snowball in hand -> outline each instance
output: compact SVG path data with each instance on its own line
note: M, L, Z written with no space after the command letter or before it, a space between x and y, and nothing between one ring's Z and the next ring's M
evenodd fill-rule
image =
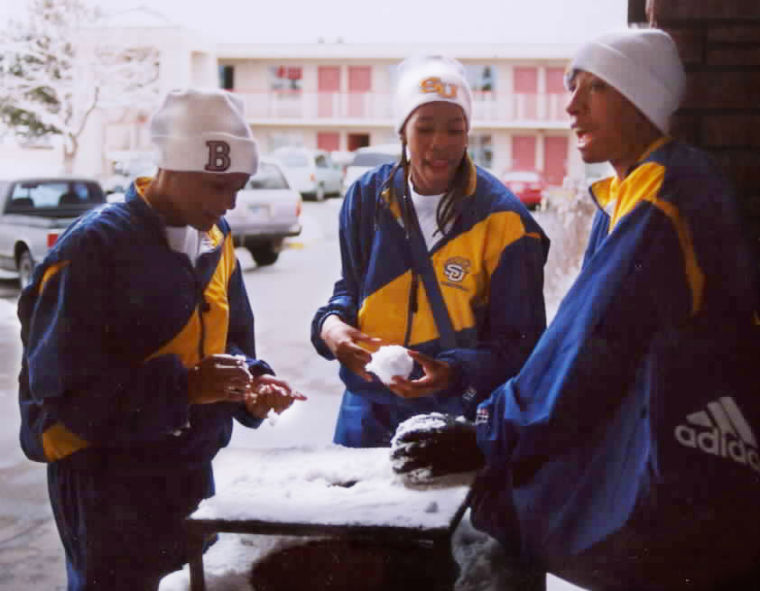
M371 361L365 367L366 370L373 373L386 385L390 383L393 376L399 376L406 379L412 372L414 361L409 355L407 349L398 345L389 345L380 347L371 357Z

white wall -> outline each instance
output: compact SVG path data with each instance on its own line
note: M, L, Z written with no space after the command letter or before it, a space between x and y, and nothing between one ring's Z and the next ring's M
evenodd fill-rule
M57 175L63 173L62 166L63 159L60 142L54 142L49 147L25 148L19 146L13 138L5 138L0 144L0 178L7 178L20 175Z

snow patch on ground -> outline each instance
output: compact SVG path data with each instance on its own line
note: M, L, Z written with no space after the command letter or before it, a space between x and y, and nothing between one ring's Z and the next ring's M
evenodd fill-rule
M547 325L551 323L556 314L561 303L570 288L573 284L580 270L580 264L564 274L559 275L556 279L545 291L545 302Z
M14 300L7 300L0 297L0 323L17 322L17 302Z
M306 538L299 537L222 533L215 544L204 554L204 564L207 591L239 591L252 589L250 578L252 565L273 552L304 542ZM182 570L171 574L163 578L159 587L160 591L186 591L190 590L189 571L187 566Z

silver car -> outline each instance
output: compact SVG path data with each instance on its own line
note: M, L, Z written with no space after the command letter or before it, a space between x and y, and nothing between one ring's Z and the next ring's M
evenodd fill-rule
M282 147L273 151L272 155L282 164L289 182L294 189L301 193L304 199L312 199L316 201L322 201L327 195L341 196L343 184L343 173L341 167L333 162L328 152L321 150L314 150L302 147Z
M244 189L238 192L235 208L224 214L231 228L235 245L247 247L258 266L272 265L277 260L285 238L298 235L301 231L300 217L302 206L302 200L299 192L291 188L278 162L272 159L261 158L257 173L251 177Z
M393 163L399 161L401 154L401 144L382 144L382 145L362 147L356 150L352 162L347 166L344 181L346 190L360 177L369 170L386 163Z

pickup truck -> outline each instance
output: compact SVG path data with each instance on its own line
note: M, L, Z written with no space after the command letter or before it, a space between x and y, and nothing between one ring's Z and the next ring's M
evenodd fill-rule
M63 231L78 217L85 212L106 202L102 188L97 181L86 178L62 177L26 177L0 181L0 269L17 272L21 289L29 285L35 265L41 261Z

